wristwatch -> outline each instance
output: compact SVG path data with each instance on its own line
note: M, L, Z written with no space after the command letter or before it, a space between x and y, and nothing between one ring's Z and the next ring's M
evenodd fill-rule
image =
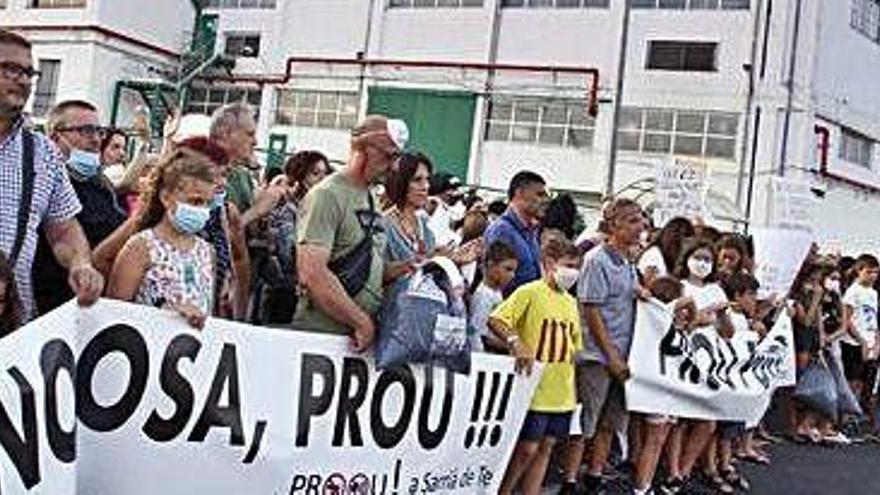
M519 342L519 338L517 334L512 334L508 336L507 336L505 340L505 342L508 347L508 348L513 349L515 345Z

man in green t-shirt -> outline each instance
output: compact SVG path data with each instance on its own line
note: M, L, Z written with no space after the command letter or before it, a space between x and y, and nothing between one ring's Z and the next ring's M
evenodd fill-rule
M350 152L345 169L329 177L311 189L304 199L297 234L297 266L299 281L305 292L300 299L293 324L294 328L349 335L356 351L364 351L370 348L375 336L373 317L381 305L383 278L385 268L384 255L386 240L382 219L369 189L395 167L397 155L405 144L408 133L405 123L398 120L390 120L383 116L368 116L352 130ZM330 267L358 249L365 235L372 236L370 260L358 273L367 277L362 284L349 284L349 294L344 283L352 278L350 271L337 267L337 274Z

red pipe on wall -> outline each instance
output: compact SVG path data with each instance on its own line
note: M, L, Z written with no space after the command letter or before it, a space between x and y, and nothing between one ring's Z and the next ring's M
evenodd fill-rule
M207 79L220 81L253 83L261 85L266 84L286 84L293 78L293 64L304 63L371 66L391 66L417 68L435 68L487 70L505 70L514 71L550 73L583 74L588 77L589 95L588 112L594 117L598 111L598 98L599 70L591 67L516 64L498 63L415 60L376 59L323 57L289 57L286 62L285 73L281 75L247 75L213 76Z
M814 133L820 138L819 143L820 157L818 174L823 177L833 180L864 191L876 194L880 194L880 187L864 183L839 174L832 172L828 170L828 161L830 146L830 130L825 126L817 124L814 127Z

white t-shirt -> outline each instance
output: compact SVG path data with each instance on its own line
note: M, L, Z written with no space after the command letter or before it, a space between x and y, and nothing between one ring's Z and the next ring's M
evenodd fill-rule
M694 300L697 310L701 311L712 306L728 302L726 295L721 286L715 283L709 283L702 286L698 286L691 284L688 280L682 281L683 287L683 293L685 297L690 297Z
M496 307L503 302L503 295L501 291L490 288L484 283L480 283L471 298L470 303L469 324L475 331L475 338L473 342L473 350L479 351L483 350L481 336L488 336L491 332L487 324L489 317Z
M853 283L846 292L843 298L843 305L852 307L853 311L852 318L852 322L856 331L868 342L869 348L874 349L876 346L876 334L878 327L878 293L871 287L865 287L858 283ZM853 345L858 345L858 341L847 334L843 341Z
M668 275L669 271L662 254L661 250L656 246L652 246L642 253L639 259L637 266L639 273L643 276L651 269L655 270L658 277Z

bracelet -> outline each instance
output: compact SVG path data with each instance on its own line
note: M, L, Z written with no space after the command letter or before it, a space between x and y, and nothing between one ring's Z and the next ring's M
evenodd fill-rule
M519 337L515 334L511 334L505 338L505 342L508 347L512 349L519 341Z

